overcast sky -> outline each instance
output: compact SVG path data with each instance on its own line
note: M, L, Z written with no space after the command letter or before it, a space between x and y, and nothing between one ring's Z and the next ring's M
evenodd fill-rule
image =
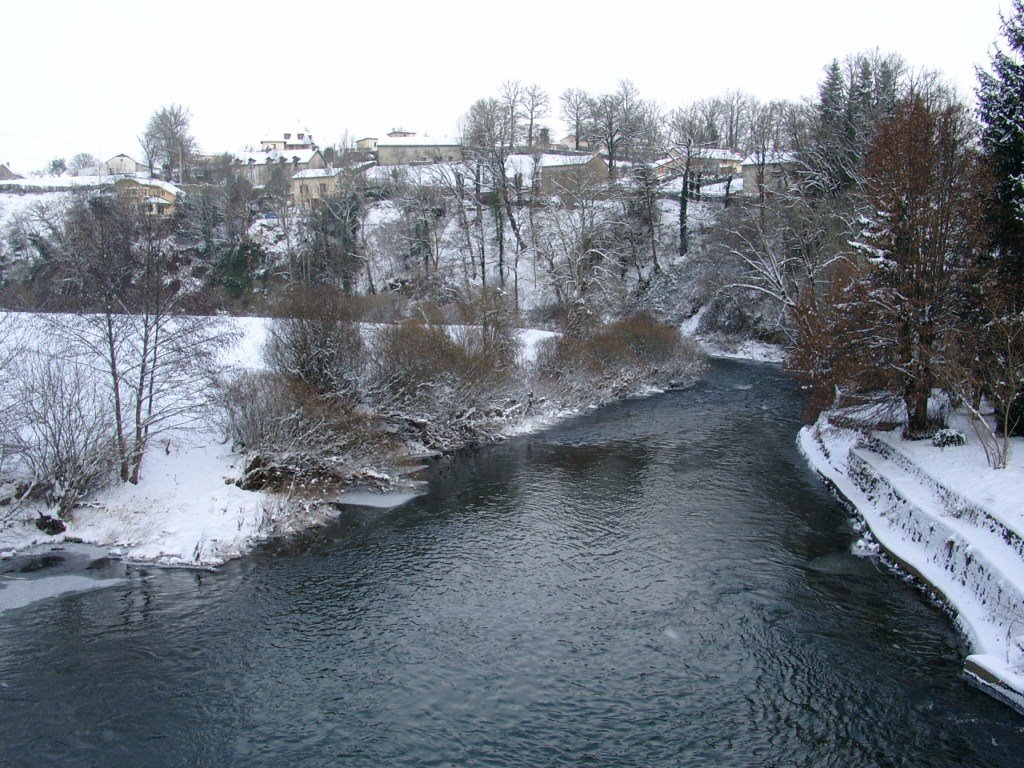
M193 131L203 151L237 150L302 125L323 145L337 143L345 130L353 138L382 135L396 126L437 136L454 133L457 120L475 99L495 94L501 82L509 78L544 85L556 106L558 95L570 86L596 92L613 90L621 78L631 79L645 96L669 108L735 88L765 99L812 96L827 61L870 48L901 53L912 66L938 69L972 98L975 65L988 65L991 47L998 36L1000 9L1009 10L1011 0L862 0L842 4L828 0L741 0L710 2L632 0L626 3L385 1L376 3L193 2L60 2L40 1L0 4L0 160L24 172L41 167L54 157L86 151L105 159L122 152L139 158L138 137L155 108L176 102L191 109Z

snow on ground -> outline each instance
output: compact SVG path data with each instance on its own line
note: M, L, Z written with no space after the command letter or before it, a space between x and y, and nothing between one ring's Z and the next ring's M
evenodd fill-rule
M782 363L785 357L785 350L780 346L750 339L740 338L730 338L718 335L701 334L697 332L702 316L706 310L706 305L680 325L681 332L697 340L705 354L713 358L735 359L755 362Z
M780 346L749 339L733 339L703 335L696 336L704 352L710 357L750 361L754 362L783 363L785 356L785 352Z
M1018 708L1024 708L1024 510L1024 439L1015 439L1009 467L994 471L987 466L982 448L964 416L954 414L950 424L965 434L966 446L939 448L926 441L906 441L896 432L864 432L835 425L825 413L815 425L802 429L797 442L812 466L853 506L871 532L854 547L862 555L883 551L900 569L914 575L950 608L973 650L965 664L971 677Z
M708 184L701 187L701 194L714 197L725 197L727 183L723 181L713 184ZM737 176L732 179L728 186L730 195L743 192L743 180L741 176Z
M6 180L0 181L0 191L12 191L45 192L78 189L90 189L105 186L112 186L119 177L110 175L90 176L67 176L45 176Z
M243 491L230 481L240 474L235 464L239 457L231 454L229 445L223 444L215 431L158 441L147 454L142 481L137 485L116 485L98 493L87 507L76 510L72 535L85 541L115 545L117 555L131 561L143 561L169 565L195 564L216 565L245 553L265 532L265 518L273 512L273 500L264 493Z
M544 340L559 335L553 332L537 329L524 329L519 331L519 335L522 346L521 359L524 364L530 364L536 360L539 343Z

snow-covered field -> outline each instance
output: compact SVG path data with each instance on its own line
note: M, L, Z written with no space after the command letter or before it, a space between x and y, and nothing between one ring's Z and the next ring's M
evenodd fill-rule
M866 525L865 536L857 545L857 551L868 556L880 551L901 570L915 577L951 610L973 651L966 661L967 673L1018 708L1024 708L1024 506L1024 439L1015 439L1009 467L994 471L987 466L984 453L965 416L953 415L950 423L968 439L965 446L939 448L926 441L904 441L897 432L865 432L833 425L825 413L816 424L801 431L797 442L811 464L853 507Z

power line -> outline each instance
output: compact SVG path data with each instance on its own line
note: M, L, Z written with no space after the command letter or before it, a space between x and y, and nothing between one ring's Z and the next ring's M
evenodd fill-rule
M82 141L68 141L56 139L49 139L41 137L10 133L0 132L0 136L36 141L53 144L62 144L70 146L80 147L84 145Z
M35 162L48 162L53 158L32 157L3 152L0 152L0 158L4 158L0 162L5 162L11 159L25 160Z

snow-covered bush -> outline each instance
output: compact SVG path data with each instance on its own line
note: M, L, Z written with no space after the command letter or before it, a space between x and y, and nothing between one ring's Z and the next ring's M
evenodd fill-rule
M399 324L381 327L374 333L372 345L372 390L375 400L382 405L396 407L411 407L433 413L476 405L498 373L484 353L474 349L450 332L446 326L407 320Z
M521 410L525 397L524 383L518 374L516 328L492 320L478 326L449 326L412 320L376 329L370 345L369 401L407 437L431 449L450 450L498 436L498 426L512 413Z
M661 386L681 385L690 381L702 370L703 358L695 342L691 339L682 335L677 327L657 321L649 314L642 312L609 324L598 334L599 338L608 338L610 343L625 344L633 355L649 368L654 382Z
M467 300L459 302L458 307L462 325L456 337L465 348L482 357L495 376L510 372L516 365L521 349L521 341L516 329L516 316L511 302L506 294L499 290L485 287L475 291Z
M586 338L566 336L548 338L539 346L536 366L541 380L566 394L582 398L601 392L611 396L625 395L647 385L667 387L689 383L703 370L704 358L695 343L682 335L676 327L658 322L646 314L639 314L598 327Z
M300 379L270 372L256 372L239 377L225 386L222 395L225 431L237 449L243 451L248 457L242 485L247 488L293 488L300 484L340 482L364 457L386 453L387 442L375 420L357 408L323 399Z
M352 319L353 311L344 296L336 289L319 288L294 293L280 306L278 316L269 325L264 355L269 367L275 372L301 380L317 394L333 397L352 397L358 389L364 358L364 349L359 327Z
M110 479L116 458L113 417L104 389L85 363L29 352L10 366L13 384L9 393L11 399L3 415L2 436L6 453L12 457L22 499L37 498L56 510L59 518L66 518L81 497Z
M962 446L966 444L965 436L958 430L951 428L945 428L937 431L932 438L932 444L936 447L943 448L947 447Z

